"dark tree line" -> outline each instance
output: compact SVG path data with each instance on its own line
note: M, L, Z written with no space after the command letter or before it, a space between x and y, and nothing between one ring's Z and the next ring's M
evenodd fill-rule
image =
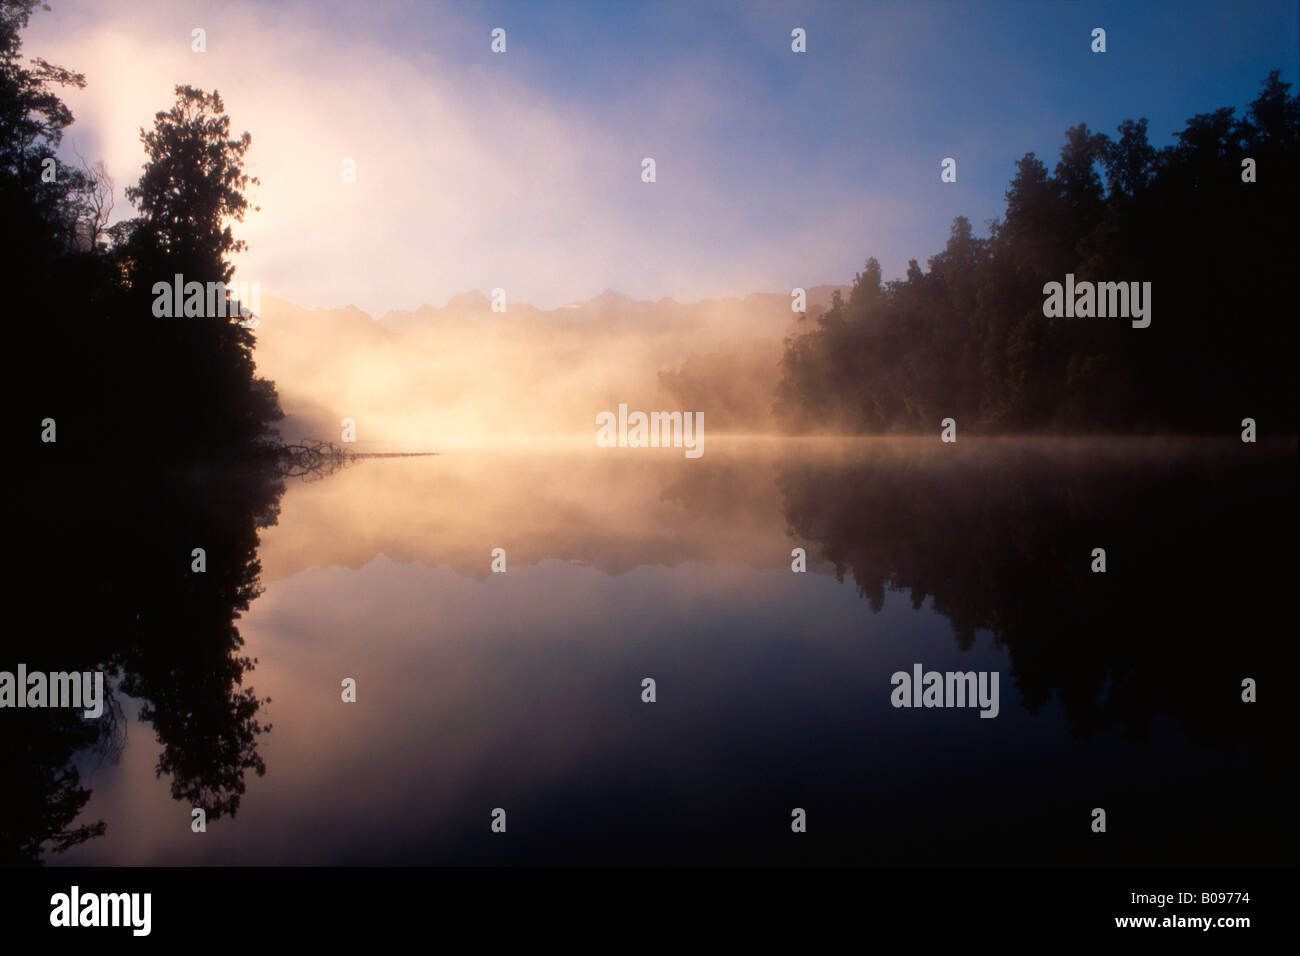
M178 85L174 104L141 133L146 162L139 182L125 190L138 215L110 225L113 188L100 165L75 167L59 159L60 143L73 118L58 88L85 86L81 75L21 54L21 36L37 0L0 0L0 274L3 278L8 358L3 394L14 419L6 470L5 529L12 560L5 581L7 623L0 641L0 670L25 662L30 671L106 671L118 691L136 698L160 748L156 769L178 802L175 827L189 827L190 807L203 807L210 822L238 811L248 770L261 775L262 700L243 682L255 662L246 655L236 621L259 592L258 529L275 522L284 485L272 425L281 415L273 384L255 375L253 333L235 317L155 317L153 285L181 273L186 281L223 282L233 277L229 256L243 247L231 230L249 208L243 158L251 138L231 136L220 95ZM77 766L114 756L126 731L116 699L102 721L84 721L78 710L0 710L0 759L7 783L0 791L0 862L33 862L104 833L106 822L80 819L91 793ZM206 551L206 571L194 571L192 549Z
M1262 432L1295 433L1296 417L1294 302L1300 259L1295 227L1300 218L1300 101L1274 70L1242 116L1229 107L1192 117L1170 146L1156 150L1148 141L1146 120L1124 122L1114 139L1080 125L1071 129L1052 173L1032 152L1018 162L1002 220L991 223L988 238L977 238L966 218L955 219L948 243L924 271L912 259L905 280L883 282L878 261L869 259L846 301L842 297L805 332L788 339L774 407L787 430L864 433L936 431L942 418L954 417L966 431L1013 433L1052 430L1222 433L1239 427L1242 417L1255 418ZM1152 282L1152 324L1142 330L1116 318L1048 318L1043 315L1044 283L1063 282L1069 272L1079 281ZM1243 182L1243 159L1254 159L1257 182Z
M22 422L56 421L57 441L42 457L110 460L128 453L134 459L161 463L203 456L248 456L271 448L271 425L282 416L273 384L255 375L253 333L231 317L155 317L153 286L181 274L186 282L228 282L234 273L228 256L244 248L230 228L248 209L243 158L251 137L232 138L220 95L178 85L174 107L156 115L153 129L141 132L147 159L140 181L125 192L140 215L109 227L104 200L113 191L103 172L64 164L56 153L72 115L56 95L58 85L84 86L84 77L36 59L24 64L18 35L34 5L32 0L3 0L0 18L0 214L6 226L0 267L5 280L11 351L21 356L6 379L7 396Z

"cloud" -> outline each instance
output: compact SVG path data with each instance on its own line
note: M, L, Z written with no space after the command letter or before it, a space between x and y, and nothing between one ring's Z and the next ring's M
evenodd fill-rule
M262 181L251 195L261 208L236 229L251 248L236 260L239 278L260 281L264 292L306 306L358 305L374 314L441 301L469 288L506 288L511 300L552 307L610 286L644 298L732 295L828 278L820 260L828 243L809 234L811 223L841 220L845 202L814 168L789 180L790 167L724 135L728 129L762 127L721 69L667 57L595 111L540 84L542 55L521 42L496 57L459 10L439 12L438 49L423 55L399 42L403 29L430 30L416 19L420 6L389 8L377 22L339 19L343 7L204 3L155 5L143 16L136 2L67 3L34 19L25 50L86 73L88 89L65 94L77 118L68 138L89 159L104 158L118 188L118 212L130 213L120 191L137 180L143 158L138 131L169 105L177 82L221 90L235 132L253 133L247 168ZM657 158L659 182L640 182L642 157ZM191 29L205 28L207 53L191 52ZM357 182L344 183L340 174L344 158L356 160ZM859 210L875 197L849 197Z

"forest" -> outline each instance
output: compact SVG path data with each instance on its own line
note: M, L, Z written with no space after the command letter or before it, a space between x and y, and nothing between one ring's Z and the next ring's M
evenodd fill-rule
M941 418L954 417L965 433L1093 432L1219 434L1240 430L1242 418L1255 418L1262 434L1294 434L1296 426L1295 295L1298 267L1296 170L1300 168L1300 100L1274 70L1245 112L1224 108L1192 117L1167 148L1150 145L1147 119L1124 121L1114 138L1080 125L1070 128L1053 171L1031 152L1020 160L1006 195L1005 215L980 238L963 216L954 221L947 244L922 270L914 258L903 280L883 282L879 262L869 259L847 295L786 340L773 411L785 431L804 433L874 434L937 432ZM1143 329L1128 322L1045 315L1044 294L1071 275L1079 282L1141 282L1158 304L1158 317Z
M248 773L266 772L256 742L270 727L258 719L265 701L245 682L256 661L245 654L236 621L260 592L257 530L275 522L284 485L284 451L271 427L282 416L273 384L255 375L253 335L239 314L163 319L152 315L153 285L178 273L205 284L229 282L234 272L228 256L242 247L230 228L250 206L243 190L256 183L242 171L250 136L231 137L220 94L178 85L174 104L141 133L146 159L141 179L124 191L139 215L111 224L114 189L101 164L69 165L57 153L72 118L58 88L84 86L83 75L21 53L21 36L36 0L0 0L0 275L4 280L10 366L4 377L5 399L20 425L11 446L4 521L13 564L8 575L11 619L0 642L0 659L39 671L103 671L113 688L98 721L59 708L9 710L0 747L7 782L0 795L0 863L33 863L105 833L106 822L79 818L92 793L81 770L116 760L125 745L127 718L119 694L141 700L136 717L151 726L159 750L154 772L169 779L172 797L205 809L210 820L237 813ZM206 554L207 568L195 574L195 548Z

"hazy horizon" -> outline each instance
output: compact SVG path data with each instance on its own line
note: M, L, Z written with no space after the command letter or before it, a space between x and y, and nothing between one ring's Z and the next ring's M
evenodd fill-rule
M190 880L209 866L895 866L922 873L907 899L934 910L921 867L1023 864L1055 867L1296 863L1296 328L1289 293L1300 280L1300 43L1296 1L871 3L176 0L0 0L0 248L11 328L5 402L17 423L7 505L13 563L0 695L0 864L59 864L69 887L158 886L158 915L192 937L205 921ZM986 879L986 911L952 925L1016 929L1020 908L1074 927L1121 910L1050 879L1038 901ZM322 921L289 893L254 893L290 933ZM1265 895L1253 882L1192 872L1179 888ZM73 906L38 899L24 916L55 929ZM1116 890L1171 890L1167 874L1138 883L1127 868ZM905 909L882 897L874 915L905 925ZM185 875L81 867L193 866ZM424 910L386 899L379 923ZM901 869L866 876L895 889Z

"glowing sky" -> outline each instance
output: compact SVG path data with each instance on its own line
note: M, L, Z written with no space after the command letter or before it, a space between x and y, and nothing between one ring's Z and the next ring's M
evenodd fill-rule
M23 51L86 73L88 87L64 94L76 117L63 149L105 161L118 189L118 215L129 211L120 191L136 180L143 157L138 135L181 82L221 90L235 130L253 133L247 166L263 183L253 196L263 209L236 231L252 248L238 259L238 277L303 306L357 305L373 314L445 300L469 289L506 288L511 300L550 308L612 287L638 298L690 300L848 281L871 254L880 259L888 279L942 248L952 217L966 214L980 231L997 214L1016 159L1032 149L1053 166L1066 128L1081 121L1110 133L1122 119L1149 116L1153 141L1163 145L1191 114L1250 101L1270 68L1296 81L1300 23L1295 2L1134 4L1056 1L817 4L315 2L311 3L112 0L48 0L53 10L34 14ZM940 160L958 159L958 183L939 183ZM1090 53L1090 30L1108 29L1108 53ZM807 29L808 53L791 53L790 30ZM641 159L656 158L658 182L641 183ZM494 27L507 30L507 53L488 50ZM207 53L191 52L193 28L206 29ZM343 158L356 159L357 183L341 181Z

